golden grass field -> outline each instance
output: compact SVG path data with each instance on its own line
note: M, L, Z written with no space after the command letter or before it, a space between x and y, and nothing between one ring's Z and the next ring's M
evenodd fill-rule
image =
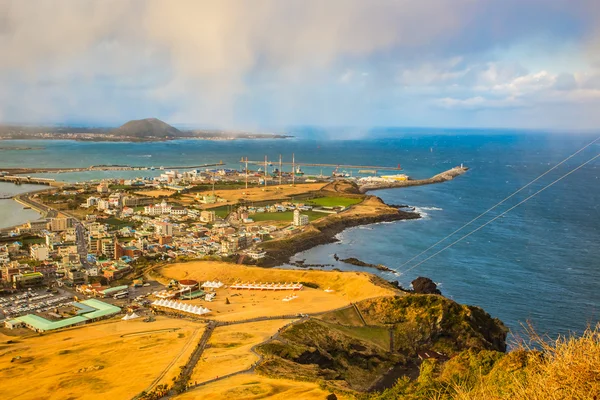
M326 183L304 183L302 184L296 184L295 186L287 185L270 185L265 188L264 186L254 186L247 188L239 189L217 190L214 193L219 197L227 200L227 203L220 203L221 205L228 204L237 203L241 198L250 201L256 201L277 200L313 191L319 191ZM212 190L208 191L197 193L200 195L207 195L212 194Z
M254 374L242 374L194 389L175 398L181 400L204 399L218 400L222 399L251 400L265 399L280 400L290 400L294 399L311 400L324 400L330 392L320 389L317 383L296 381L284 379L274 379ZM345 399L345 397L338 395L338 399Z
M319 289L306 288L298 292L284 291L269 292L265 291L235 290L226 288L218 289L216 298L210 304L201 299L191 300L191 304L202 304L213 311L209 318L227 321L249 319L257 317L304 313L318 313L346 306L350 303L368 298L393 295L397 293L392 289L381 287L371 282L371 275L359 272L316 271L304 270L289 270L270 268L251 267L222 262L200 261L196 262L173 264L165 267L160 271L166 279L192 279L202 282L208 280L220 280L228 286L239 280L247 282L311 282L319 285ZM298 298L288 302L281 300L292 293L297 294ZM326 288L334 289L334 293L325 293ZM227 297L231 304L226 304Z
M258 361L259 357L251 351L252 347L266 341L281 328L295 320L274 320L219 327L215 329L209 341L209 346L204 352L201 359L194 370L190 382L203 382L213 379L218 376L223 376L250 368L254 362Z
M152 197L169 196L176 192L172 190L157 189L155 190L141 190L134 193L143 196Z
M2 398L13 399L94 399L102 398L123 399L131 398L147 388L164 372L163 378L156 383L172 383L171 379L179 373L179 366L184 365L202 335L205 325L184 320L158 317L155 322L145 323L139 319L129 321L111 320L46 334L21 337L10 336L0 333L0 378L2 382ZM22 358L11 362L17 355ZM9 344L7 340L12 340L17 343Z

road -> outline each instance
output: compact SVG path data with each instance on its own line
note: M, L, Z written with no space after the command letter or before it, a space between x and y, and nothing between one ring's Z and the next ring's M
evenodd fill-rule
M78 254L81 262L84 268L89 269L90 265L87 260L87 243L85 229L80 220L73 214L66 211L59 211L47 205L32 199L30 196L35 193L42 192L46 190L31 192L16 195L14 199L28 206L41 212L47 218L56 218L61 213L73 219L74 221L74 226L76 233L76 241Z
M14 200L20 203L30 207L38 212L42 213L43 217L48 218L54 218L58 215L58 211L46 205L34 200L30 197L32 194L46 191L47 189L38 191L19 194L14 196Z

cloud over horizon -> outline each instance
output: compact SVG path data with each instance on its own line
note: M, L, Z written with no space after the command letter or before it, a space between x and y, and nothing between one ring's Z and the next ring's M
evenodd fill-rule
M528 128L595 128L600 121L594 108L600 105L600 30L596 25L600 9L594 0L502 0L426 0L418 2L406 0L303 0L207 1L41 0L37 2L0 0L0 122L73 122L117 125L129 119L155 116L173 123L226 127L280 127L303 124L347 126L508 126Z

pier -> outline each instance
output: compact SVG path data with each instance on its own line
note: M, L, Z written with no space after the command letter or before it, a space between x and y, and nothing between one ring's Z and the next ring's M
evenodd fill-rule
M362 185L358 190L362 193L366 193L367 191L383 189L416 186L445 182L453 179L465 173L469 168L465 166L461 165L448 170L427 179L386 182L373 182Z
M65 184L62 182L57 182L56 180L52 179L45 178L27 177L12 175L5 175L0 177L0 182L7 182L14 183L18 185L23 184L34 184L52 186L56 187L60 187Z
M18 179L26 179L20 175L38 173L68 173L94 171L112 171L135 170L154 170L181 169L194 169L212 167L226 165L222 160L217 163L210 163L188 166L165 166L155 167L141 166L119 165L94 165L87 167L75 167L71 168L67 167L57 168L3 168L0 170L10 173L11 175L0 176L0 181L14 181ZM44 181L56 181L52 179L40 178L26 178L29 179L34 183L38 183L45 184ZM39 180L41 182L34 182L35 180ZM24 183L31 183L29 182L23 182Z

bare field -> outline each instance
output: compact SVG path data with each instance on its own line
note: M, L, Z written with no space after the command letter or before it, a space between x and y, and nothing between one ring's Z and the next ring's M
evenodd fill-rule
M366 298L395 295L394 290L378 286L371 282L371 275L360 272L317 271L303 270L288 270L269 268L251 267L221 262L201 261L197 262L174 264L163 268L161 272L167 279L193 279L200 282L208 280L219 280L228 285L237 281L254 282L309 282L319 285L318 290L306 287L301 291L259 291L237 290L226 288L218 289L216 298L209 303L199 299L188 301L193 304L201 304L213 311L209 318L228 321L248 319L259 317L303 313L316 313L336 309ZM288 302L281 301L292 293L300 297ZM327 287L335 291L331 293L324 292ZM231 303L226 305L226 299Z
M241 374L194 389L175 398L181 400L204 399L218 400L222 399L255 400L262 399L285 400L295 399L312 400L323 400L330 392L322 390L317 383L296 381L284 379L275 379L253 374ZM338 399L345 399L347 398L338 395Z
M162 189L160 190L156 189L158 190L141 190L134 193L143 196L152 197L169 196L176 192L172 190L166 190Z
M159 317L155 322L145 323L139 319L130 321L112 320L47 334L19 338L0 334L0 378L2 382L2 397L13 399L89 399L108 398L121 399L130 398L147 389L157 378L163 377L155 383L172 383L171 379L179 373L179 366L184 365L202 334L205 325L184 320ZM16 341L12 345L8 340Z
M252 347L261 343L268 339L282 327L295 320L279 320L263 321L244 324L219 327L215 329L209 341L209 347L205 350L192 375L191 382L202 382L250 368L254 362L258 361L258 356L251 351Z

